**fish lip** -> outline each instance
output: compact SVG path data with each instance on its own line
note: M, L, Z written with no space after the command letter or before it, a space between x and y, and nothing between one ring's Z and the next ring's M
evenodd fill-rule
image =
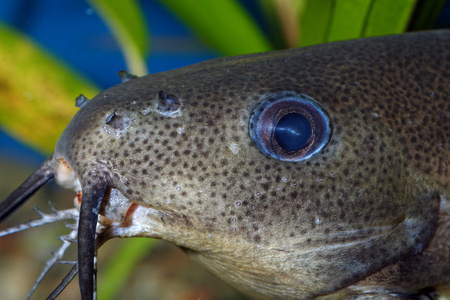
M133 206L138 205L127 198L116 188L110 188L107 192L100 208L99 213L99 224L106 226L119 225L123 223L127 218L130 213L129 211Z
M64 158L54 158L53 163L53 167L55 171L55 175L54 178L56 183L60 186L66 189L75 191L77 193L82 190L81 184L76 172Z

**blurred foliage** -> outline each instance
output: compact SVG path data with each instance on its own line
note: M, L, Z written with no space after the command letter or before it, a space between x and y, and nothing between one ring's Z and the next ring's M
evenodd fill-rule
M128 67L128 71L139 76L147 75L147 70L145 62L145 58L149 45L149 36L147 32L145 19L137 2L133 0L87 0L95 9L100 15L108 26L115 37L123 53Z
M124 240L120 247L117 249L107 265L105 265L103 269L99 270L98 283L98 299L116 299L123 287L131 276L135 266L141 262L155 244L156 240L147 238L132 238Z
M93 97L100 90L72 70L66 65L35 45L32 41L18 32L0 23L0 35L2 39L0 46L0 124L4 130L42 152L51 153L54 145L69 121L77 111L74 100L81 90L88 97Z
M319 0L317 1L308 1L302 20L302 34L299 45L303 46L327 42L373 36L399 33L403 32L407 28L410 16L414 8L416 0L402 0L398 1L384 0L371 1L361 0L348 1L344 0Z
M414 30L431 27L445 1L441 0L301 0L258 0L259 13L264 17L264 24L259 24L242 3L236 0L213 1L209 0L158 0L160 4L165 6L206 43L222 55L232 55L303 46L339 40L404 32L409 26ZM74 99L82 90L89 99L98 93L98 89L18 32L0 24L0 35L2 39L0 46L0 124L6 131L42 151L49 153L63 129L77 110L74 105ZM122 50L130 71L139 75L146 74L145 57L148 52L149 36L146 30L146 23L138 2L133 0L86 0L92 5L108 26ZM107 280L99 280L99 299L113 299L143 255L149 251L154 242L140 239L126 241L123 249L119 249L110 266L100 271L99 277L104 276Z
M224 55L235 55L265 51L271 51L272 47L260 28L251 17L251 16L238 1L231 0L225 1L198 0L194 1L177 0L158 0L161 4L166 6L190 28L206 43Z
M411 21L408 29L414 31L419 30L432 29L436 23L436 21L443 8L445 4L448 0L422 0L417 2L414 12L411 17Z

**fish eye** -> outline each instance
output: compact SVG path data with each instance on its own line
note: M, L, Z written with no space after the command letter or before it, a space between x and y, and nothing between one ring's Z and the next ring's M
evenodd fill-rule
M299 161L307 159L314 155L326 146L330 139L332 130L331 129L330 119L324 107L312 98L304 94L298 94L291 92L282 92L267 96L256 106L251 115L249 123L250 136L256 144L260 151L269 156L284 161Z

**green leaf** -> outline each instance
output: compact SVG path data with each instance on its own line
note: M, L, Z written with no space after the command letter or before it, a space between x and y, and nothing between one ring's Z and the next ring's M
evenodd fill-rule
M417 0L397 0L399 1L385 0L309 0L306 6L302 21L302 38L301 45L303 46L340 40L353 39L362 37L400 33L405 31Z
M334 5L334 0L309 0L306 5L301 23L301 37L299 40L299 46L305 46L323 43L327 41L329 27L329 23L333 15Z
M53 151L54 145L69 121L78 110L75 106L75 99L81 92L89 98L93 97L100 91L81 76L53 57L20 33L0 23L0 35L2 39L0 46L0 124L5 131L44 153L49 153Z
M125 57L128 71L139 76L146 75L148 72L146 68L145 58L148 50L149 36L146 29L146 25L144 17L138 4L135 0L88 0L112 31Z
M268 51L272 50L272 47L260 29L251 17L237 1L233 0L222 1L202 0L189 1L183 0L159 0L160 3L166 6L209 45L224 55L237 55L241 54Z
M375 36L399 33L401 33L405 31L408 25L412 13L416 3L416 0L400 0L396 1L388 0L372 0L374 1L371 8L366 25L363 32L363 36Z
M117 299L120 292L127 282L127 279L130 278L135 267L151 250L158 241L154 239L146 238L131 238L125 240L117 249L114 255L106 266L100 266L98 278L98 300L107 299Z
M367 16L371 6L371 1L365 0L354 0L350 1L346 0L336 0L332 20L327 39L328 42L349 39L355 39L361 37L364 29Z

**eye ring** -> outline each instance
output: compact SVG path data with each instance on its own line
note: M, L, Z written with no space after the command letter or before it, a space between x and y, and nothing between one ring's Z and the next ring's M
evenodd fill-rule
M267 96L257 105L253 111L249 121L249 131L251 137L256 144L260 151L269 156L284 161L301 161L309 158L321 150L328 144L332 132L330 119L324 107L312 98L304 94L297 94L293 92L281 92Z

